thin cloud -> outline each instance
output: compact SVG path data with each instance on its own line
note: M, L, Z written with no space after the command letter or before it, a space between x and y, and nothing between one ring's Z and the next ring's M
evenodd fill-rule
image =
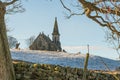
M99 56L108 58L113 59L115 59L115 61L118 57L118 55L114 49L109 47L103 46L90 46L89 48L89 52L90 54ZM88 46L65 46L61 47L64 49L69 53L76 53L81 52L79 53L86 54L88 52L87 47Z
M86 51L88 50L87 47L87 46L63 46L63 49L73 52L72 51L78 52L76 51L83 51L81 50ZM99 50L111 50L113 48L109 48L104 46L90 46L89 49L91 51L96 50L94 51Z

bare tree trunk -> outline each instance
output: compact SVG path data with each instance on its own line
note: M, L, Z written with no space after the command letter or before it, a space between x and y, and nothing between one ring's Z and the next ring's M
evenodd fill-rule
M9 48L8 43L6 31L6 27L4 19L4 15L0 15L0 80L15 80L15 76L12 62Z

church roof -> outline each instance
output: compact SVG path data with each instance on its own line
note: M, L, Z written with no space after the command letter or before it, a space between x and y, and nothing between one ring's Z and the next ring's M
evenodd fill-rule
M57 17L55 17L55 20L54 27L52 35L60 35L59 32L58 28Z
M51 39L49 38L49 36L46 36L43 32L42 34L40 33L36 39L34 40L34 42L32 43L32 45L29 46L29 47L31 50L47 50L47 51L57 51L57 50L61 51L61 47L59 48L59 46L57 46L55 43L52 42ZM59 48L59 49L58 48Z

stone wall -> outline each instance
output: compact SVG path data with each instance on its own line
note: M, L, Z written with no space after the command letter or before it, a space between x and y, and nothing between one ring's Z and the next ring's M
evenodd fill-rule
M21 62L19 63L14 63L14 65L16 76L17 79L15 80L82 80L83 73L83 69L78 68L64 67L56 65L40 64L36 64ZM87 80L116 80L111 74L99 71L88 71L87 74ZM116 74L118 76L119 76L120 79L120 74Z

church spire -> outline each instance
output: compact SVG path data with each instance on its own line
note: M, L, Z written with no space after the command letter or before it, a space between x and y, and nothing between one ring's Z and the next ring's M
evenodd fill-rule
M57 17L55 17L55 20L54 27L52 35L60 35L59 32L58 28Z
M57 46L57 50L61 51L61 45L60 40L60 36L58 28L57 17L55 17L54 29L53 30L52 37L53 43Z

